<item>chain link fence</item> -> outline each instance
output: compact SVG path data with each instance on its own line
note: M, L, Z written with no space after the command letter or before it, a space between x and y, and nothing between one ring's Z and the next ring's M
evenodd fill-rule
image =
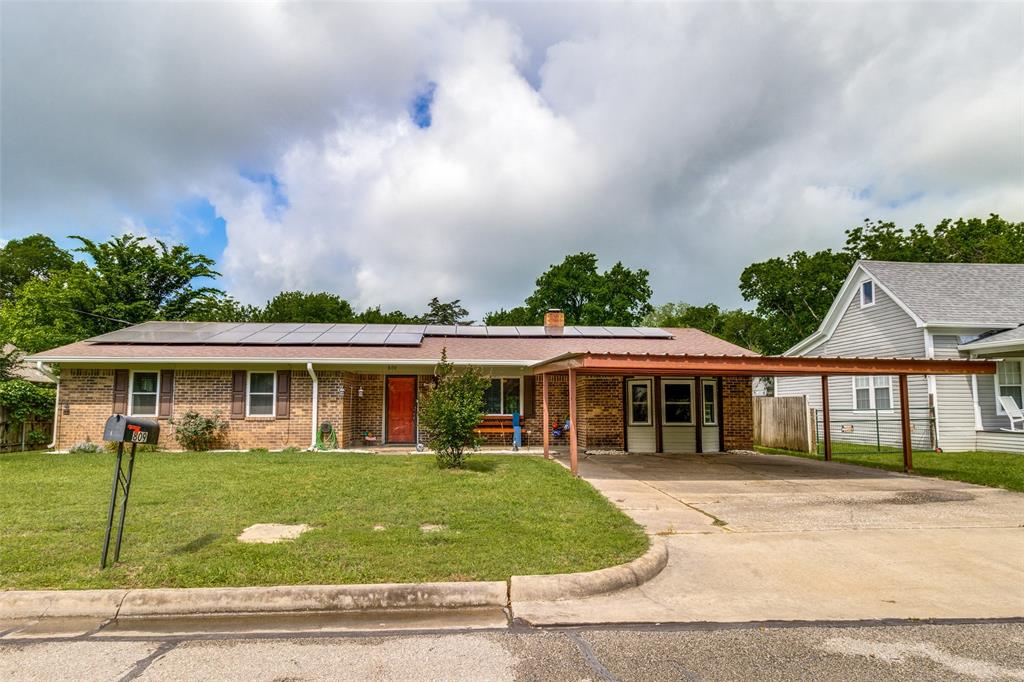
M854 411L830 410L830 431L833 454L865 454L902 451L902 426L899 412L886 410ZM938 446L936 435L934 408L910 408L911 445L914 450L935 450ZM824 427L822 410L814 409L817 454L824 455Z

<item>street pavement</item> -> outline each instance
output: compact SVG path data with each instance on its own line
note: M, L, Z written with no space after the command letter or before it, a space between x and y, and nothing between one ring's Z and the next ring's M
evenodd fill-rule
M214 634L135 635L41 636L24 639L0 638L0 680L209 680L271 682L310 680L700 680L861 680L1024 680L1024 621L975 623L858 625L650 625L626 627L560 628L537 629L519 626L473 630L305 632L300 629L266 635L243 631Z

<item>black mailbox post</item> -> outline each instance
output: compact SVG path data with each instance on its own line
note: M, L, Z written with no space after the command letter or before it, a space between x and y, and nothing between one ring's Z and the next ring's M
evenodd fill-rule
M123 492L113 561L118 562L123 535L126 511L131 484L135 453L138 444L157 444L159 436L160 428L156 420L133 417L116 414L107 419L104 429L103 441L118 443L114 476L101 561L101 569L106 567L107 559L119 489ZM132 444L126 470L122 466L125 442Z

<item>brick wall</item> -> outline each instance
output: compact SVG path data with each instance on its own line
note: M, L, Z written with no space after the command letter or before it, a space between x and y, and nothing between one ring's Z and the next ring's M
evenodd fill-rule
M578 435L579 447L591 449L622 449L624 445L623 398L623 378L616 376L581 375L577 377L577 406L579 426Z
M292 371L290 418L251 417L230 420L232 370L175 370L172 416L178 418L191 409L209 417L218 412L229 422L220 446L229 449L308 447L310 442L311 380L304 370ZM57 449L66 449L83 441L101 442L103 427L113 408L113 369L84 369L66 368L61 375L61 404L68 403L70 413L59 415ZM160 447L169 450L181 449L175 439L175 429L168 419L161 419Z
M723 381L724 439L725 450L744 449L751 449L753 445L752 440L752 381L750 377L724 377Z

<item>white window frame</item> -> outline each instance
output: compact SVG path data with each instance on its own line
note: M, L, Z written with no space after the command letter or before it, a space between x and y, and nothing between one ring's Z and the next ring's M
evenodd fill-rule
M877 286L873 279L861 280L859 287L860 308L864 308L874 306L877 300ZM871 294L871 301L866 303L865 304L864 289L866 284L870 284Z
M895 412L895 404L892 377L888 375L869 375L870 386L866 387L869 392L869 408L859 408L857 404L857 380L858 376L851 377L852 393L852 406L854 412L868 413L877 411L883 414L890 414ZM884 387L888 389L889 393L889 408L876 410L876 401L875 390L883 386L876 386L875 381L878 379L886 379L888 384ZM864 390L863 387L858 390Z
M646 427L653 426L653 412L654 408L653 393L653 379L629 379L627 382L627 426ZM645 384L647 388L647 420L643 422L639 421L634 421L632 407L633 403L631 386L634 384Z
M245 397L246 403L246 417L261 418L276 418L277 379L277 372L264 370L250 370L247 372ZM271 405L271 413L267 414L251 414L251 376L254 374L271 374L273 378L273 387ZM255 395L267 395L266 393L260 392Z
M499 394L500 398L500 408L503 412L495 413L488 413L484 416L506 416L510 417L511 413L504 412L505 408L504 380L515 379L519 381L519 412L522 417L524 385L523 376L492 376L489 380L500 380Z
M719 399L717 387L717 381L713 380L702 380L701 385L701 397L702 413L707 403L706 395L704 391L704 387L709 386L713 387L712 391L714 408L712 411L712 422L705 421L703 413L701 417L703 426L718 426L718 401Z
M696 405L695 394L696 388L694 379L662 379L661 384L661 422L663 427L692 427L696 425L696 420L695 409ZM691 389L690 399L691 417L689 422L677 422L669 423L667 420L667 412L666 389L666 385L679 385L682 384L688 384Z
M996 373L993 377L994 391L996 410L996 414L1000 416L1007 416L999 400L1001 386L998 369ZM1000 359L999 363L1011 362L1018 363L1020 369L1022 385L1021 384L1022 396L1024 399L1024 358L1011 357ZM1007 384L1007 386L1018 386L1018 384ZM1018 407L1024 407L1024 405L1018 405Z
M158 417L160 407L159 403L160 399L160 370L150 370L131 370L129 378L128 403L127 407L129 416L154 417ZM136 373L147 374L155 374L157 379L156 384L154 410L153 414L143 414L134 412L134 378ZM148 395L148 393L141 393L141 395Z

